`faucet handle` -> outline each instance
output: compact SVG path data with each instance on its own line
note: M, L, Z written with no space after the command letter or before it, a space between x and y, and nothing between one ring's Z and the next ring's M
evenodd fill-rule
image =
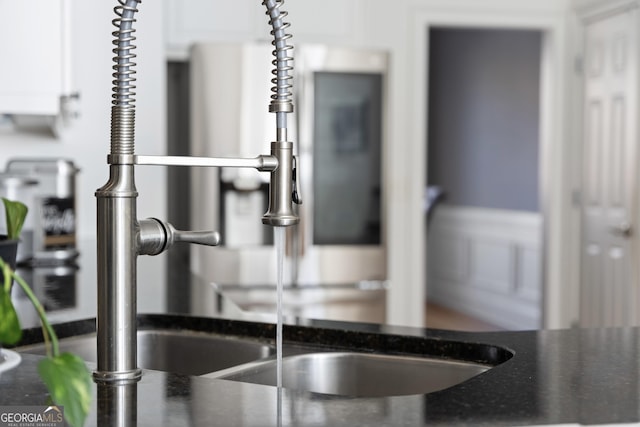
M217 246L220 242L220 234L216 231L183 231L177 230L171 224L155 218L149 218L139 221L139 254L152 255L156 255L161 253L170 247L176 242L185 242L211 246Z
M219 231L183 231L177 230L168 224L172 229L173 238L173 242L185 242L209 246L215 246L219 245L221 239Z

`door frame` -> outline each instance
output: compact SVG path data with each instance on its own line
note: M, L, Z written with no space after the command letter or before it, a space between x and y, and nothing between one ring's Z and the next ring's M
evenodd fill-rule
M516 29L539 30L543 33L541 63L540 102L540 132L539 189L541 212L543 219L542 254L542 311L543 327L548 328L568 327L575 322L578 315L576 265L579 261L576 255L576 242L575 229L570 226L575 218L575 210L571 205L571 192L572 172L569 145L571 124L566 123L568 100L567 68L570 63L567 40L565 15L557 10L535 13L509 3L490 12L476 4L467 7L453 6L436 9L426 6L417 6L411 11L412 17L413 62L411 69L412 92L426 96L413 96L411 129L416 141L427 141L428 125L426 121L428 106L428 30L433 27ZM417 168L416 176L422 177L422 187L426 176L427 144L415 144L409 152L406 160ZM426 236L424 225L420 225L421 235ZM416 285L424 287L425 280Z

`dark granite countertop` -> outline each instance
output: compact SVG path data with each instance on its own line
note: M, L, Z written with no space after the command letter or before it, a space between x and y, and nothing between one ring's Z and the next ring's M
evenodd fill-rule
M86 425L167 426L340 426L523 425L640 423L640 328L473 333L322 320L310 320L286 317L285 342L366 352L427 355L444 358L456 358L498 365L487 371L453 387L423 395L365 398L347 397L283 389L280 396L276 387L156 371L146 369L139 383L125 386L94 386L93 407ZM145 266L153 257L145 257L139 268L146 280L138 283L138 311L145 314L138 317L139 329L174 329L204 331L262 340L273 340L275 328L270 317L243 314L207 283L192 279L189 286L199 288L198 298L212 302L206 313L168 314L167 303L171 296L160 292L153 278L162 275L153 265ZM60 338L95 331L95 264L90 254L72 284L64 284L66 291L73 290L72 304L50 313ZM23 354L20 365L0 375L0 406L47 404L46 391L36 372L36 365L41 356ZM20 317L26 327L37 326L37 321L26 306ZM28 329L23 339L24 343L41 341L39 328ZM180 286L179 291L184 292L185 282L169 286Z
M285 341L366 351L433 355L437 357L453 356L471 360L506 360L488 371L454 387L424 395L366 398L343 397L283 389L279 405L277 388L266 386L147 370L139 383L126 386L102 386L94 390L94 406L87 425L115 425L330 426L514 425L627 423L640 421L640 384L639 380L640 329L592 329L553 331L470 333L326 321L300 321L298 325L285 325ZM273 337L274 325L265 323L161 314L139 316L139 327L201 330L238 336L267 339ZM0 390L0 405L42 405L46 400L46 393L36 374L35 365L40 357L24 354L20 366L0 375ZM95 328L93 319L57 325L61 337L89 332ZM36 328L25 335L25 342L37 341L39 332Z

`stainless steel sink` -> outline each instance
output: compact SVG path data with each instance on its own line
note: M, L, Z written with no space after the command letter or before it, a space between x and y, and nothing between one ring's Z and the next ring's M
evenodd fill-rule
M284 346L283 369L283 386L288 389L342 396L363 397L376 397L425 394L448 388L468 380L507 360L511 356L491 347L476 349L481 360L488 360L491 365L434 357L415 355L393 355L322 349L317 347L292 344ZM138 367L148 369L273 386L277 386L275 348L270 343L254 339L189 330L139 329L138 334ZM73 352L88 362L97 362L96 347L96 334L92 333L60 339L60 350ZM44 355L47 351L42 343L15 348L18 352ZM452 358L459 352L452 351Z
M491 366L473 363L447 360L443 359L347 352L316 352L284 357L282 362L283 380L283 387L305 391L336 395L360 397L374 397L423 394L441 390L463 382L488 370ZM275 360L271 360L246 364L208 375L208 377L275 386L277 365Z
M275 353L274 347L255 341L229 337L202 332L165 330L138 330L138 367L143 368L192 375L200 375L227 368L267 357ZM73 352L88 362L97 362L96 347L96 334L89 334L60 340L60 350ZM18 352L36 354L46 354L44 343L16 348Z

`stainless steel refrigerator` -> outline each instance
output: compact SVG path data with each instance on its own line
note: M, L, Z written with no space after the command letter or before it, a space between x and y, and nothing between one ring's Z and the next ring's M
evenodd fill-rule
M386 94L389 60L385 52L370 50L311 45L295 46L294 78L295 112L290 138L296 145L299 183L303 204L299 206L300 225L287 228L286 249L286 286L302 288L328 288L332 287L384 289L386 277L384 156L387 112ZM275 137L274 116L268 112L270 81L271 46L266 44L222 44L206 43L193 46L190 59L190 153L197 156L250 157L269 152L269 144ZM223 245L214 248L193 246L191 250L191 268L197 275L228 289L240 287L246 289L275 286L276 281L276 257L271 228L262 225L260 218L267 208L268 175L251 170L227 169L196 169L191 172L191 220L193 229L216 229L221 232Z

